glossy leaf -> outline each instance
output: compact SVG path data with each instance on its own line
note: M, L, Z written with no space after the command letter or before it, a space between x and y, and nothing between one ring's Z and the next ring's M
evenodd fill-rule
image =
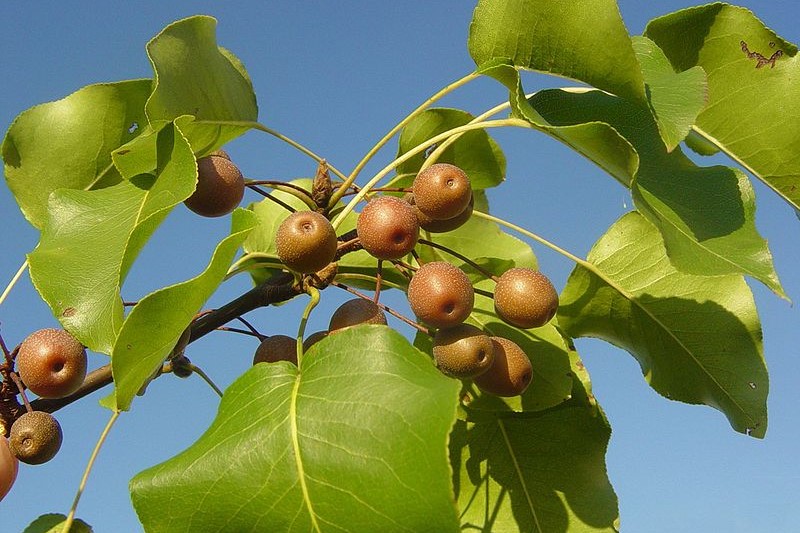
M633 212L622 217L593 247L587 259L593 268L577 265L562 292L558 320L567 333L574 337L587 336L600 338L627 350L638 360L646 379L655 390L669 398L689 403L710 405L723 412L737 431L760 437L765 434L767 423L766 403L768 380L762 349L760 324L751 292L741 276L697 276L678 271L670 263L658 230L639 213Z
M617 531L618 514L616 497L607 477L604 457L611 431L604 416L580 380L575 379L571 400L545 411L518 413L476 405L498 401L487 394L467 406L468 420L457 422L451 435L450 448L455 490L461 512L462 530L498 531L547 533Z
M632 42L643 71L650 108L657 124L659 133L668 151L672 151L688 134L698 115L705 106L707 98L706 74L701 67L694 67L682 73L675 73L667 59L655 43L644 37L633 37Z
M646 103L644 80L628 34L615 1L611 0L579 0L567 2L556 0L479 0L470 27L468 46L472 58L479 67L497 60L507 61L517 67L545 72L578 80L636 102Z
M499 185L505 179L505 158L501 149L485 130L472 130L464 133L438 157L437 162L450 163L459 167L469 176L472 189L483 189ZM457 109L435 108L424 111L402 129L399 140L398 157L427 140L450 129L466 124L475 118L470 114ZM409 185L425 160L425 154L421 153L397 167L398 174L410 174Z
M132 80L109 84L89 85L60 100L36 106L23 112L14 120L3 141L2 152L6 180L23 213L30 223L39 229L43 228L48 217L47 204L49 194L58 189L85 189L105 187L118 182L120 178L111 161L110 152L139 135L147 122L143 108L151 89L151 80Z
M115 343L112 354L112 371L115 387L115 410L128 410L134 397L160 367L175 346L181 335L222 281L239 247L255 223L255 217L248 211L239 208L233 213L231 234L218 244L208 266L201 274L187 281L161 289L142 298L126 317Z
M226 390L215 422L195 444L174 458L136 476L130 484L134 505L147 531L282 531L373 531L450 532L458 530L458 519L452 495L446 443L455 415L459 383L438 373L427 356L413 348L397 333L383 326L358 326L323 339L301 362L301 370L287 362L257 364Z
M681 270L694 274L713 275L742 273L758 279L779 295L784 296L766 241L759 234L755 225L755 201L753 189L744 175L737 170L722 166L698 167L677 148L669 153L661 141L656 124L649 112L632 106L623 100L599 91L575 93L559 90L537 92L529 101L550 123L562 125L581 124L600 120L608 123L629 140L639 154L640 165L632 186L633 199L638 209L659 228L665 240L670 259Z
M215 149L241 134L256 123L258 114L257 104L251 81L240 61L229 51L216 46L216 20L208 16L193 16L170 24L147 44L147 53L154 70L154 90L146 105L147 116L157 130L159 123L168 122L184 115L192 115L195 119L192 123L181 125L196 154L203 155Z
M109 354L122 322L123 312L120 288L129 267L135 256L172 207L189 196L194 189L197 174L195 160L190 147L177 128L170 125L158 133L159 166L154 175L143 174L110 187L89 191L61 189L51 195L46 220L39 245L28 257L31 277L36 288L63 325L91 350Z
M698 116L695 130L745 166L795 208L800 207L800 122L794 103L800 95L800 72L797 59L797 46L782 39L755 17L749 10L720 3L680 11L655 19L648 24L645 34L662 49L674 68L679 73L700 65L708 74L709 101L706 109Z

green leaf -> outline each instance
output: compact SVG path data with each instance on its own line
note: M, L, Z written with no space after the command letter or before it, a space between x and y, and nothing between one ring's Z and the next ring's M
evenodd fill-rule
M199 275L187 281L158 290L141 299L126 318L114 345L111 360L115 389L115 410L128 410L134 397L160 367L175 346L184 330L189 326L196 314L221 283L234 256L248 233L255 225L255 217L248 210L238 209L233 213L231 234L218 244L207 268Z
M692 275L676 270L667 257L663 242L657 229L636 211L622 217L594 246L588 255L588 264L576 266L561 294L558 321L569 335L601 338L628 351L638 360L647 381L659 393L669 398L689 403L710 405L722 411L736 430L761 438L766 432L768 379L762 349L760 324L751 292L741 276L735 275L709 277Z
M796 208L800 207L800 124L794 104L800 96L800 78L797 61L797 46L782 39L755 17L749 10L720 3L680 11L655 19L648 24L645 34L659 46L677 71L685 71L699 65L710 74L708 79L709 101L705 110L698 116L695 130L743 165Z
M470 27L468 46L472 58L479 67L497 60L507 61L517 67L540 71L579 80L632 101L646 103L645 88L641 70L615 0L575 0L568 2L557 0L479 0Z
M517 413L499 410L490 415L484 408L473 421L474 405L487 398L481 398L466 408L471 417L466 421L459 420L452 431L449 445L455 491L461 511L462 530L499 531L525 531L538 533L615 531L618 518L617 499L607 477L604 457L611 432L606 419L581 381L575 378L572 399L546 411Z
M92 85L83 88L61 100L36 106L23 112L14 120L3 141L2 152L6 180L24 215L33 226L42 229L47 219L47 202L50 194L59 188L78 189L98 188L116 184L120 179L112 164L110 152L139 135L147 122L143 108L151 88L151 80L132 80L115 83Z
M672 151L688 134L698 115L705 106L707 97L706 75L701 67L695 67L681 73L675 73L663 52L649 39L642 37L633 37L632 42L643 71L651 111L656 120L659 133L666 146L668 151Z
M501 149L485 130L473 130L460 135L456 141L447 148L437 160L439 162L450 163L460 167L469 177L472 189L484 189L498 185L504 180L506 161ZM424 111L403 128L399 138L398 157L429 139L450 129L467 124L475 117L459 109L435 108ZM420 153L397 167L398 174L416 175L425 160L425 154Z
M383 326L358 326L325 338L302 360L300 369L286 362L257 364L226 390L215 422L197 442L179 455L136 476L131 483L132 500L146 531L252 531L255 523L260 531L360 531L457 532L458 520L452 494L446 444L455 416L459 383L438 373L427 356L413 348L397 333Z
M193 16L170 24L147 44L147 52L155 73L153 92L146 105L147 116L157 130L160 122L168 122L184 115L191 115L196 118L193 123L181 125L195 152L202 155L215 149L243 133L255 124L258 114L256 98L251 81L240 61L229 51L216 46L216 20L208 16Z
M579 124L562 125L549 123L527 100L519 74L510 64L497 62L478 69L481 73L493 77L505 85L510 90L510 102L514 115L525 120L534 128L555 138L595 163L628 188L631 184L639 164L638 155L630 143L608 124L601 121L590 121Z
M64 533L64 526L67 518L64 514L51 513L40 516L29 525L25 529L23 533ZM76 519L72 524L68 533L92 533L93 529L88 524L82 520Z
M698 167L678 149L668 152L662 142L656 125L650 113L621 99L596 90L578 93L561 90L550 90L537 93L529 101L551 124L573 125L596 121L607 122L631 143L639 155L640 165L632 186L633 199L637 207L662 233L671 260L677 268L692 274L711 275L742 273L759 280L779 295L785 297L774 267L767 243L759 234L755 225L755 199L751 184L741 172L727 167Z
M197 174L195 160L190 148L178 129L170 125L158 133L159 166L154 175L144 174L103 189L87 191L62 188L51 195L48 207L48 214L38 247L28 256L32 281L59 321L84 344L96 352L109 353L124 318L120 287L133 259L149 237L173 206L188 197L194 189Z

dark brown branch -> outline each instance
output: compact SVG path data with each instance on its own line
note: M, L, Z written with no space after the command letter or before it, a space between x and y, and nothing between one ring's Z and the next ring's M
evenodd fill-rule
M244 314L261 307L288 300L297 295L301 291L293 285L294 279L292 275L287 273L279 273L227 304L203 315L191 325L190 343ZM113 381L110 363L89 373L80 388L74 394L58 399L46 399L40 398L31 402L31 407L35 410L39 410L52 413L108 385Z

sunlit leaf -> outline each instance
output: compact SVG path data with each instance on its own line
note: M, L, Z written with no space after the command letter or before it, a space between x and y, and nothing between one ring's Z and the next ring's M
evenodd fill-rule
M28 257L31 277L36 288L63 325L91 350L109 354L122 322L123 308L120 293L121 284L135 256L172 207L189 196L194 189L197 173L194 157L188 144L178 129L170 125L158 132L159 165L154 175L144 174L103 189L87 191L62 188L51 195L46 220L39 245Z
M459 383L439 373L426 355L414 349L399 334L383 326L359 326L325 338L301 361L301 370L287 362L257 364L226 390L215 422L197 442L176 457L136 476L130 484L134 505L147 531L272 531L366 531L457 532L458 520L451 489L447 449L448 434L454 421Z
M47 219L47 203L50 193L60 188L75 189L98 188L111 185L121 180L111 161L111 151L139 135L147 122L143 108L151 89L151 80L132 80L115 83L92 85L83 88L61 100L36 106L20 114L11 125L2 144L2 153L6 180L24 215L33 226L42 229Z
M216 19L206 16L193 16L170 24L148 43L147 52L154 70L154 90L146 105L147 116L156 129L159 123L171 121L183 115L190 115L196 118L193 122L181 125L195 152L204 155L243 133L257 122L258 109L251 81L240 61L229 51L216 46Z
M716 3L680 11L655 19L648 24L645 34L662 49L675 69L680 72L699 66L708 72L709 103L698 117L695 130L745 166L796 208L800 207L800 116L794 103L800 96L800 68L797 55L797 46L782 39L755 17L749 10L720 3Z
M161 365L174 347L181 335L222 281L233 258L242 242L255 224L255 217L248 211L239 209L233 212L231 234L218 244L207 268L199 275L187 281L161 289L142 298L126 317L115 343L112 354L112 373L114 378L116 410L128 410L135 395Z
M698 167L678 149L668 152L660 139L655 122L649 112L632 106L626 101L596 90L578 93L559 90L548 90L535 94L529 101L550 123L562 125L581 124L599 120L609 123L632 144L639 155L640 165L632 186L633 199L638 209L659 228L665 240L670 259L680 269L689 273L708 275L743 273L758 279L779 295L784 296L766 241L759 234L755 225L755 201L753 189L744 175L738 170L722 166Z
M677 271L668 260L659 231L638 212L624 215L595 245L587 258L594 270L577 265L562 293L558 316L559 323L573 337L585 336L601 338L628 351L637 359L648 382L659 393L669 398L689 403L710 405L723 412L737 431L762 438L766 431L768 379L762 349L760 324L751 292L741 276L697 276Z
M567 2L556 0L480 0L475 10L470 28L468 47L473 60L480 67L494 60L503 60L521 68L535 70L575 79L636 102L646 103L644 80L628 34L615 1L611 0L575 0Z

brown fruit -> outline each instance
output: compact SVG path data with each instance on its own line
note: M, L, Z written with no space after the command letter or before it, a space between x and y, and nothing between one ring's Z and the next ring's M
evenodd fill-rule
M196 189L184 202L189 209L202 216L209 217L220 217L232 212L240 203L244 194L245 183L244 178L237 166L227 158L219 155L211 155L197 160L198 179Z
M28 464L42 464L53 458L59 450L62 442L62 432L60 426L54 417L48 413L41 411L32 411L24 414L12 424L9 440L10 450L19 460Z
M419 234L419 223L412 207L406 202L396 197L382 196L372 200L366 205L357 218L357 234L362 246L368 253L377 258L386 260L399 259L412 251L416 244Z
M549 279L541 272L526 268L512 268L501 275L497 282L494 293L494 304L497 314L506 322L517 327L526 329L543 326L554 317L558 308L558 294Z
M498 396L509 397L520 395L526 390L532 379L532 366L530 360L520 346L508 339L500 337L491 337L494 349L494 359L492 365L482 374L474 378L474 382L481 390Z
M451 264L443 261L427 262L419 268L412 278L408 287L407 296L411 309L421 321L439 328L454 326L464 321L472 311L474 303L474 290L471 283L463 271Z
M62 329L47 328L32 333L21 343L16 359L16 365L19 376L28 389L43 398L62 398L75 392L83 383L87 370L87 358L84 346L68 332Z
M476 327L468 324L461 324L450 328L439 329L436 333L433 340L433 354L437 367L444 373L450 376L461 379L472 378L485 372L492 363L494 352L493 344L490 338Z
M323 339L328 336L329 332L326 330L322 330L313 333L306 338L303 342L303 347L304 351L308 351L312 346Z
M337 331L350 326L361 324L374 324L387 325L386 317L382 309L373 301L361 298L355 298L344 303L335 311L331 317L329 325L329 334L333 334Z
M431 218L420 211L416 204L412 194L405 199L413 206L421 229L431 233L445 233L454 230L463 225L471 218L474 208L474 197L471 197L470 201L466 208L459 214L454 217L449 219L439 220Z
M296 211L288 216L280 225L276 233L276 250L278 256L287 268L299 273L314 273L328 266L335 258L338 243L335 232L329 220L323 215L314 211Z
M296 339L285 335L275 335L263 339L254 354L253 365L262 362L288 361L296 365L298 364L297 351L297 343Z
M12 487L17 476L19 461L13 454L10 449L8 441L5 437L0 436L0 501L2 501Z
M472 197L472 192L469 178L459 167L446 163L436 163L419 173L414 180L412 188L417 206L421 212L432 219L441 220L451 219L464 211Z

